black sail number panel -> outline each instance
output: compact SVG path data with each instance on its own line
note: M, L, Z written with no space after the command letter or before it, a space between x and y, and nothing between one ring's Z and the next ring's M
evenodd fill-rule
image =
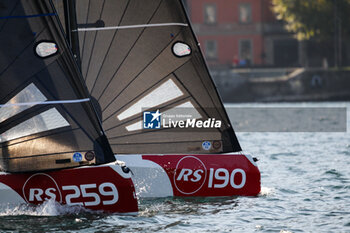
M213 83L183 7L182 1L176 0L123 0L119 1L109 0L102 1L96 0L80 0L76 2L80 53L82 72L87 87L94 100L102 121L103 126L114 153L210 153L233 152L242 151L216 89ZM211 130L167 128L163 126L151 129L144 129L145 112L159 113L163 116L170 112L179 112L181 108L199 113L196 119L213 119L221 121L221 126Z

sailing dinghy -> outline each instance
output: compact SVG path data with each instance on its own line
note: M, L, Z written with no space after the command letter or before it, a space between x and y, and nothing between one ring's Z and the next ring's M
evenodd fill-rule
M1 167L5 172L0 175L1 203L27 202L37 204L52 198L61 203L117 212L136 212L137 208L134 185L139 197L257 195L260 191L260 173L252 156L244 155L208 70L181 0L53 0L7 0L0 3L0 100ZM115 162L116 159L124 161L132 172Z
M260 173L252 157L242 154L242 150L209 72L181 0L120 0L116 1L78 0L76 4L76 16L77 24L71 27L71 38L76 38L74 51L81 65L81 70L87 87L99 112L103 127L112 149L118 160L123 160L134 173L132 177L139 196L151 197L170 196L218 196L241 195L257 195L260 190ZM190 125L183 128L177 126L169 127L169 122L179 124L209 122L209 128ZM153 114L159 125L147 128L147 114ZM221 122L219 127L213 126L217 122Z

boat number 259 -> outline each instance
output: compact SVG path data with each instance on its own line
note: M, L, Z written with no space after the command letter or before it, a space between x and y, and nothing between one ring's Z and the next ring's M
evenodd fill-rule
M83 184L79 186L74 185L62 186L62 190L68 193L65 197L65 201L67 205L97 206L101 204L104 205L111 205L116 204L119 198L118 191L115 185L109 182L101 183L97 188L97 184ZM56 198L55 192L55 188L50 188L45 191L41 189L33 188L29 190L29 201L42 201L42 194L51 198ZM82 201L86 199L89 201Z

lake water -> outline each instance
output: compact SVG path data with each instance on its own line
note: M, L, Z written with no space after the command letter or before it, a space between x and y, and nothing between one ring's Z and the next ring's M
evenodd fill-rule
M140 200L140 213L135 216L89 212L60 206L50 203L36 208L23 206L0 212L0 232L58 232L62 231L73 232L218 232L350 232L350 144L349 117L350 103L299 103L295 104L257 104L233 105L228 107L346 107L348 111L347 123L348 127L347 132L299 132L295 133L263 132L238 132L238 137L244 150L259 158L258 166L261 172L262 190L258 197L197 198L169 198ZM324 117L319 119L324 122Z

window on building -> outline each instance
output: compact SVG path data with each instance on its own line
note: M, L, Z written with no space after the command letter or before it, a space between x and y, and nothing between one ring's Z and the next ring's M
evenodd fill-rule
M216 41L212 40L208 40L207 42L206 40L205 49L206 58L209 59L216 59L217 57L217 45Z
M252 21L252 15L251 4L249 3L241 3L239 6L239 22L242 23L251 23Z
M252 64L252 44L251 40L240 40L239 43L239 65L242 66L248 66Z
M215 24L216 22L216 6L213 4L208 4L204 5L204 22L207 24Z

